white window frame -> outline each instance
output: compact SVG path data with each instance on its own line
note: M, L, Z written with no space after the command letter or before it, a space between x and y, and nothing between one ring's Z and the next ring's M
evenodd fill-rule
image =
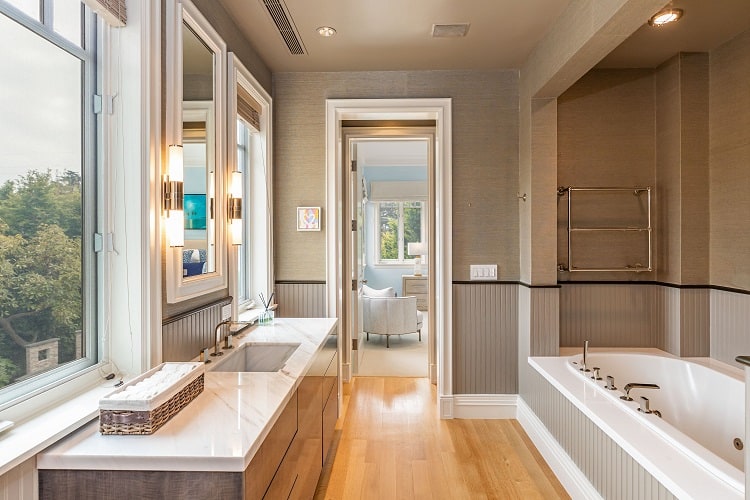
M406 259L404 253L404 203L421 203L420 232L421 241L425 241L427 224L426 219L426 204L424 200L414 199L405 199L403 200L382 200L375 202L374 232L375 240L375 266L381 267L413 265L414 259ZM381 216L380 205L383 203L398 203L398 248L399 254L398 259L383 259L381 255L381 231L380 233Z
M105 44L104 25L86 6L84 10L82 26L83 38L80 46L54 31L52 0L41 0L40 20L35 19L12 6L0 0L0 14L5 15L84 62L82 76L82 122L83 138L82 161L82 194L83 200L82 231L82 326L85 345L89 346L81 359L74 360L19 384L13 384L4 389L0 405L1 418L17 421L23 420L60 400L101 380L102 362L106 349L104 312L107 301L103 272L106 261L105 252L94 252L97 234L102 234L105 222L102 207L109 194L105 189L102 154L104 136L101 115L94 115L94 95L99 94L106 70L103 54L109 49Z
M272 101L271 97L244 66L234 53L229 52L227 65L229 69L228 88L228 136L232 142L229 146L229 172L235 170L237 163L237 106L236 88L239 84L261 105L260 122L260 132L248 134L248 167L243 176L243 245L247 282L243 285L238 280L239 252L234 248L230 249L229 285L231 293L236 297L240 296L239 286L244 286L246 295L244 301L234 300L232 306L233 319L247 321L255 319L260 312L260 304L255 299L262 292L267 298L274 290L272 213L273 209L272 186L273 179L272 168Z

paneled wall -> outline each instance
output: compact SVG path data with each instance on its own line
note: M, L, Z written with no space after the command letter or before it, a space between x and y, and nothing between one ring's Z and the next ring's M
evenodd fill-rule
M167 319L163 321L162 334L163 361L187 361L197 357L202 349L215 344L214 331L217 324L222 320L221 313L222 307L231 303L231 297L209 304L202 308Z
M479 284L453 284L453 374L455 394L515 394L518 389L518 314L518 284L487 283Z
M560 299L560 345L567 347L580 347L585 340L590 340L592 347L655 347L679 356L709 356L710 319L714 313L709 307L709 288L681 288L655 283L623 283L619 284L601 283L562 284Z
M327 317L326 302L326 287L325 282L276 282L275 289L276 296L275 300L279 305L275 315L282 317L288 317L299 318L308 317L312 318L317 317Z
M325 280L325 226L321 232L297 232L293 223L296 205L325 206L325 99L330 98L423 98L446 97L452 99L452 118L453 220L462 222L453 225L453 275L450 280L468 280L469 265L478 263L497 264L503 280L517 280L519 275L518 204L516 196L518 185L518 71L405 71L317 73L274 73L275 141L274 231L275 245L275 277L280 280ZM492 214L492 224L487 223L486 214Z
M627 499L632 500L671 499L676 498L660 483L582 412L544 379L541 375L529 367L528 372L527 391L522 395L523 399L598 492L606 499Z
M32 457L4 474L0 476L0 500L37 500L38 483L35 457Z
M739 293L721 290L711 290L710 297L710 326L711 330L710 347L710 356L714 359L740 367L734 360L737 355L750 355L750 293Z

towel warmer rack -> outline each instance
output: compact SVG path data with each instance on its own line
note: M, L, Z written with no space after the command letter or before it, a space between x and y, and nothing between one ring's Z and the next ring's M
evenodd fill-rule
M584 187L560 186L557 191L558 196L568 195L567 222L567 265L560 263L558 267L558 272L645 272L652 271L652 235L651 212L651 187ZM631 191L635 197L646 193L646 225L636 226L606 226L578 227L573 224L572 212L573 204L573 192L582 192L621 193ZM638 262L620 267L586 267L574 265L572 242L574 235L584 233L597 233L615 232L647 234L648 246L648 254L644 260L648 262L646 266Z

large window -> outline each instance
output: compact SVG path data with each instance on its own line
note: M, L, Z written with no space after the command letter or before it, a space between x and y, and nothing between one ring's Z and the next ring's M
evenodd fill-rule
M425 227L423 213L424 203L420 201L390 201L377 203L378 251L377 260L379 264L403 264L412 261L415 256L408 254L408 244L423 241Z
M0 0L0 114L0 285L0 409L97 362L98 344L96 335L97 267L94 246L96 194L96 121L93 112L96 83L96 17L77 0Z
M253 222L249 219L251 202L247 195L252 191L251 186L252 178L250 174L251 170L250 154L251 136L254 132L243 119L237 119L237 170L243 173L243 191L242 196L243 200L242 215L243 224L242 237L243 244L238 247L237 303L242 306L249 303L252 298L250 286L250 264L251 260L250 227Z

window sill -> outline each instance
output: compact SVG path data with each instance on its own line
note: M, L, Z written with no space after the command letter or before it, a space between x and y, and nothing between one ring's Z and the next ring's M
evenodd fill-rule
M0 435L0 476L27 460L98 416L98 403L102 396L112 391L116 380L107 381L103 383L97 373L96 382L88 386L71 397L66 397L62 403L53 404L39 411L33 416L15 424L12 428Z

